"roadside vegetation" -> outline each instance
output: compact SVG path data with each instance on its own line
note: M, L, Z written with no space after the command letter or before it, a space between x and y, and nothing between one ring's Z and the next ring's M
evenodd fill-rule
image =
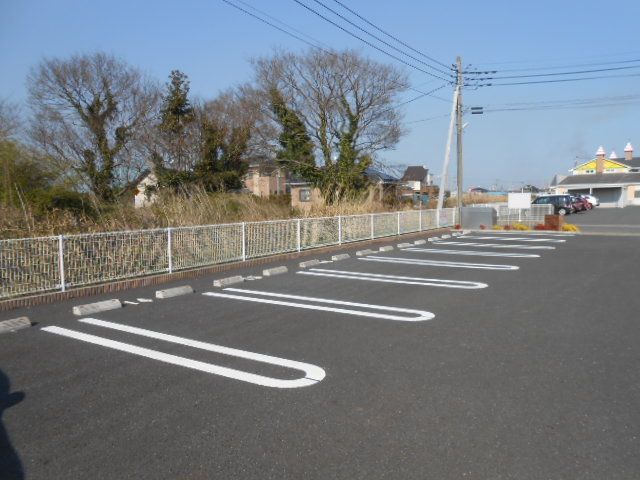
M302 215L290 208L288 197L261 199L242 192L243 178L250 163L272 162L321 190L326 206L313 209L306 215L325 215L373 212L398 207L374 201L364 170L379 162L378 153L395 147L404 132L398 98L409 86L405 72L365 57L353 50L330 52L310 51L301 55L281 52L253 60L254 77L210 98L191 97L188 75L178 70L171 71L164 85L121 59L101 52L75 55L67 58L47 58L33 67L27 78L28 102L23 106L0 100L0 238L56 234L285 218ZM152 171L158 182L143 193L159 198L154 205L134 210L133 199L139 180Z

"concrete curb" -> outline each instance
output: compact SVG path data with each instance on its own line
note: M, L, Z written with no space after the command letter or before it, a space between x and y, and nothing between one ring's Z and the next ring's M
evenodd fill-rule
M443 235L439 238L445 239L447 239L451 238L451 235L447 235L449 234L445 235Z
M194 293L194 289L191 286L187 285L185 286L175 287L163 290L157 290L155 293L156 298L160 299L164 299Z
M119 299L112 299L108 300L102 301L82 305L74 306L72 310L74 315L83 316L101 312L111 310L122 308L123 305Z
M245 281L244 277L240 275L236 275L236 276L227 277L220 279L214 280L213 282L213 286L216 287L226 287L234 284L241 283Z
M394 247L392 246L383 246L379 248L380 253L381 252L385 252L394 250Z
M275 267L263 270L263 276L272 276L287 273L289 269L285 266L278 266L280 267Z
M429 243L430 242L434 242L435 241L437 237L432 237L428 238Z
M417 240L412 243L415 245L423 245L427 243L427 241L423 239L419 239L421 240Z
M373 250L369 249L364 249L366 250L362 250L356 251L356 256L365 256L370 254L377 253Z
M407 248L413 246L413 244L409 243L399 243L398 245L397 243L397 248Z
M320 264L322 262L321 261L317 259L314 259L310 260L302 262L299 263L299 268L305 269L306 268L315 266Z
M351 258L349 254L339 254L331 257L331 260L334 261L339 261Z
M18 330L26 328L31 327L31 323L28 317L25 316L3 321L0 321L0 334L14 332Z

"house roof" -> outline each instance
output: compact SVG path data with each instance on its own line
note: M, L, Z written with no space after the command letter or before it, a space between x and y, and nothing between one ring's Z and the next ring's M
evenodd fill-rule
M426 177L428 173L428 170L421 166L408 166L401 180L402 181L423 181Z
M621 185L626 184L640 184L640 173L604 173L602 174L570 175L566 177L556 184L559 186L590 185L617 184Z
M640 157L634 157L628 161L623 158L618 158L612 159L614 158L605 159L605 161L613 162L614 163L631 168L640 168ZM572 171L576 170L581 167L597 160L596 158L589 160L578 165L569 170Z
M397 182L398 178L374 168L368 167L365 171L365 175L371 180L376 181L380 181L384 183Z

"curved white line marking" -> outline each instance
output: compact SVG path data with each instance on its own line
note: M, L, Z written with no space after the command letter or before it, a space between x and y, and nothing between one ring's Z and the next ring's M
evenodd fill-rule
M509 271L518 270L520 266L510 265L504 265L482 264L473 263L453 262L429 260L417 259L412 259L397 257L387 257L369 256L364 258L359 258L359 260L387 263L406 264L410 265L443 267L476 269L497 270L502 270Z
M428 286L464 289L477 289L486 288L489 286L484 283L468 281L461 281L438 279L416 277L398 276L357 272L313 268L308 271L299 271L298 274L336 278L340 278L387 283Z
M540 258L540 255L536 254L522 253L500 252L465 250L453 250L429 248L407 248L402 251L417 252L444 254L450 254L472 256L504 257L515 258ZM474 243L469 245L475 245Z
M48 332L129 353L164 362L262 386L277 388L299 388L314 385L325 378L325 371L321 368L311 364L235 349L138 328L89 318L79 320L82 322L179 344L209 351L298 370L304 372L305 377L292 380L285 380L249 373L234 369L194 360L101 337L55 326L45 327L41 330Z
M492 236L481 236L469 235L464 237L468 239L487 240L515 241L538 242L542 242L563 243L567 241L565 239L551 238L538 238L516 237Z
M446 245L469 246L478 246L491 248L510 249L544 250L553 250L557 248L555 246L541 245L533 245L511 244L503 244L481 243L470 242L452 241L439 241L434 243L434 245Z
M416 316L405 316L385 314L352 309L338 308L320 305L315 305L311 303L302 303L273 300L266 298L229 294L214 292L204 292L203 295L216 297L233 299L252 302L287 306L306 309L348 314L352 315L391 320L412 322L429 320L435 317L433 313L426 311L396 307L392 307L334 300L261 291L232 288L227 288L222 291L239 292L262 296L299 300L316 303L358 307L373 310L377 310L389 312L408 313Z

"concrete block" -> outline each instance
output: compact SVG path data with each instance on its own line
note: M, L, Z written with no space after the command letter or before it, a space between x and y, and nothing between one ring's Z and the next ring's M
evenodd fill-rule
M161 299L171 298L174 297L193 293L194 291L191 286L186 285L184 286L176 287L163 290L159 290L155 292L156 298Z
M413 244L409 243L399 243L398 245L397 243L397 248L407 248L413 246Z
M311 267L321 264L319 263L323 263L320 260L316 259L311 259L313 260L309 260L302 262L299 263L299 268L303 268L302 269Z
M366 250L362 250L356 251L356 256L365 256L371 254L376 253L376 252L370 249L364 249Z
M381 252L385 252L394 250L394 247L392 246L383 246L379 248L380 253Z
M25 316L3 321L0 321L0 334L4 333L13 332L21 329L30 327L31 323L28 317Z
M451 235L447 234L443 235L440 237L443 239L447 239L451 238Z
M278 266L280 267L275 267L263 270L263 276L272 276L287 273L289 269L285 266Z
M418 240L414 241L414 245L423 245L427 243L427 241L423 239Z
M428 237L428 242L433 242L438 238L434 237L430 237L429 239Z
M214 280L213 282L213 286L216 287L226 287L234 284L241 283L245 281L244 277L240 275L236 275L236 276L227 277L220 279Z
M331 257L331 260L334 261L338 261L347 259L351 258L349 254L339 254Z
M73 314L79 316L91 315L92 314L115 309L122 308L122 304L119 299L111 299L108 300L75 306L73 308Z

